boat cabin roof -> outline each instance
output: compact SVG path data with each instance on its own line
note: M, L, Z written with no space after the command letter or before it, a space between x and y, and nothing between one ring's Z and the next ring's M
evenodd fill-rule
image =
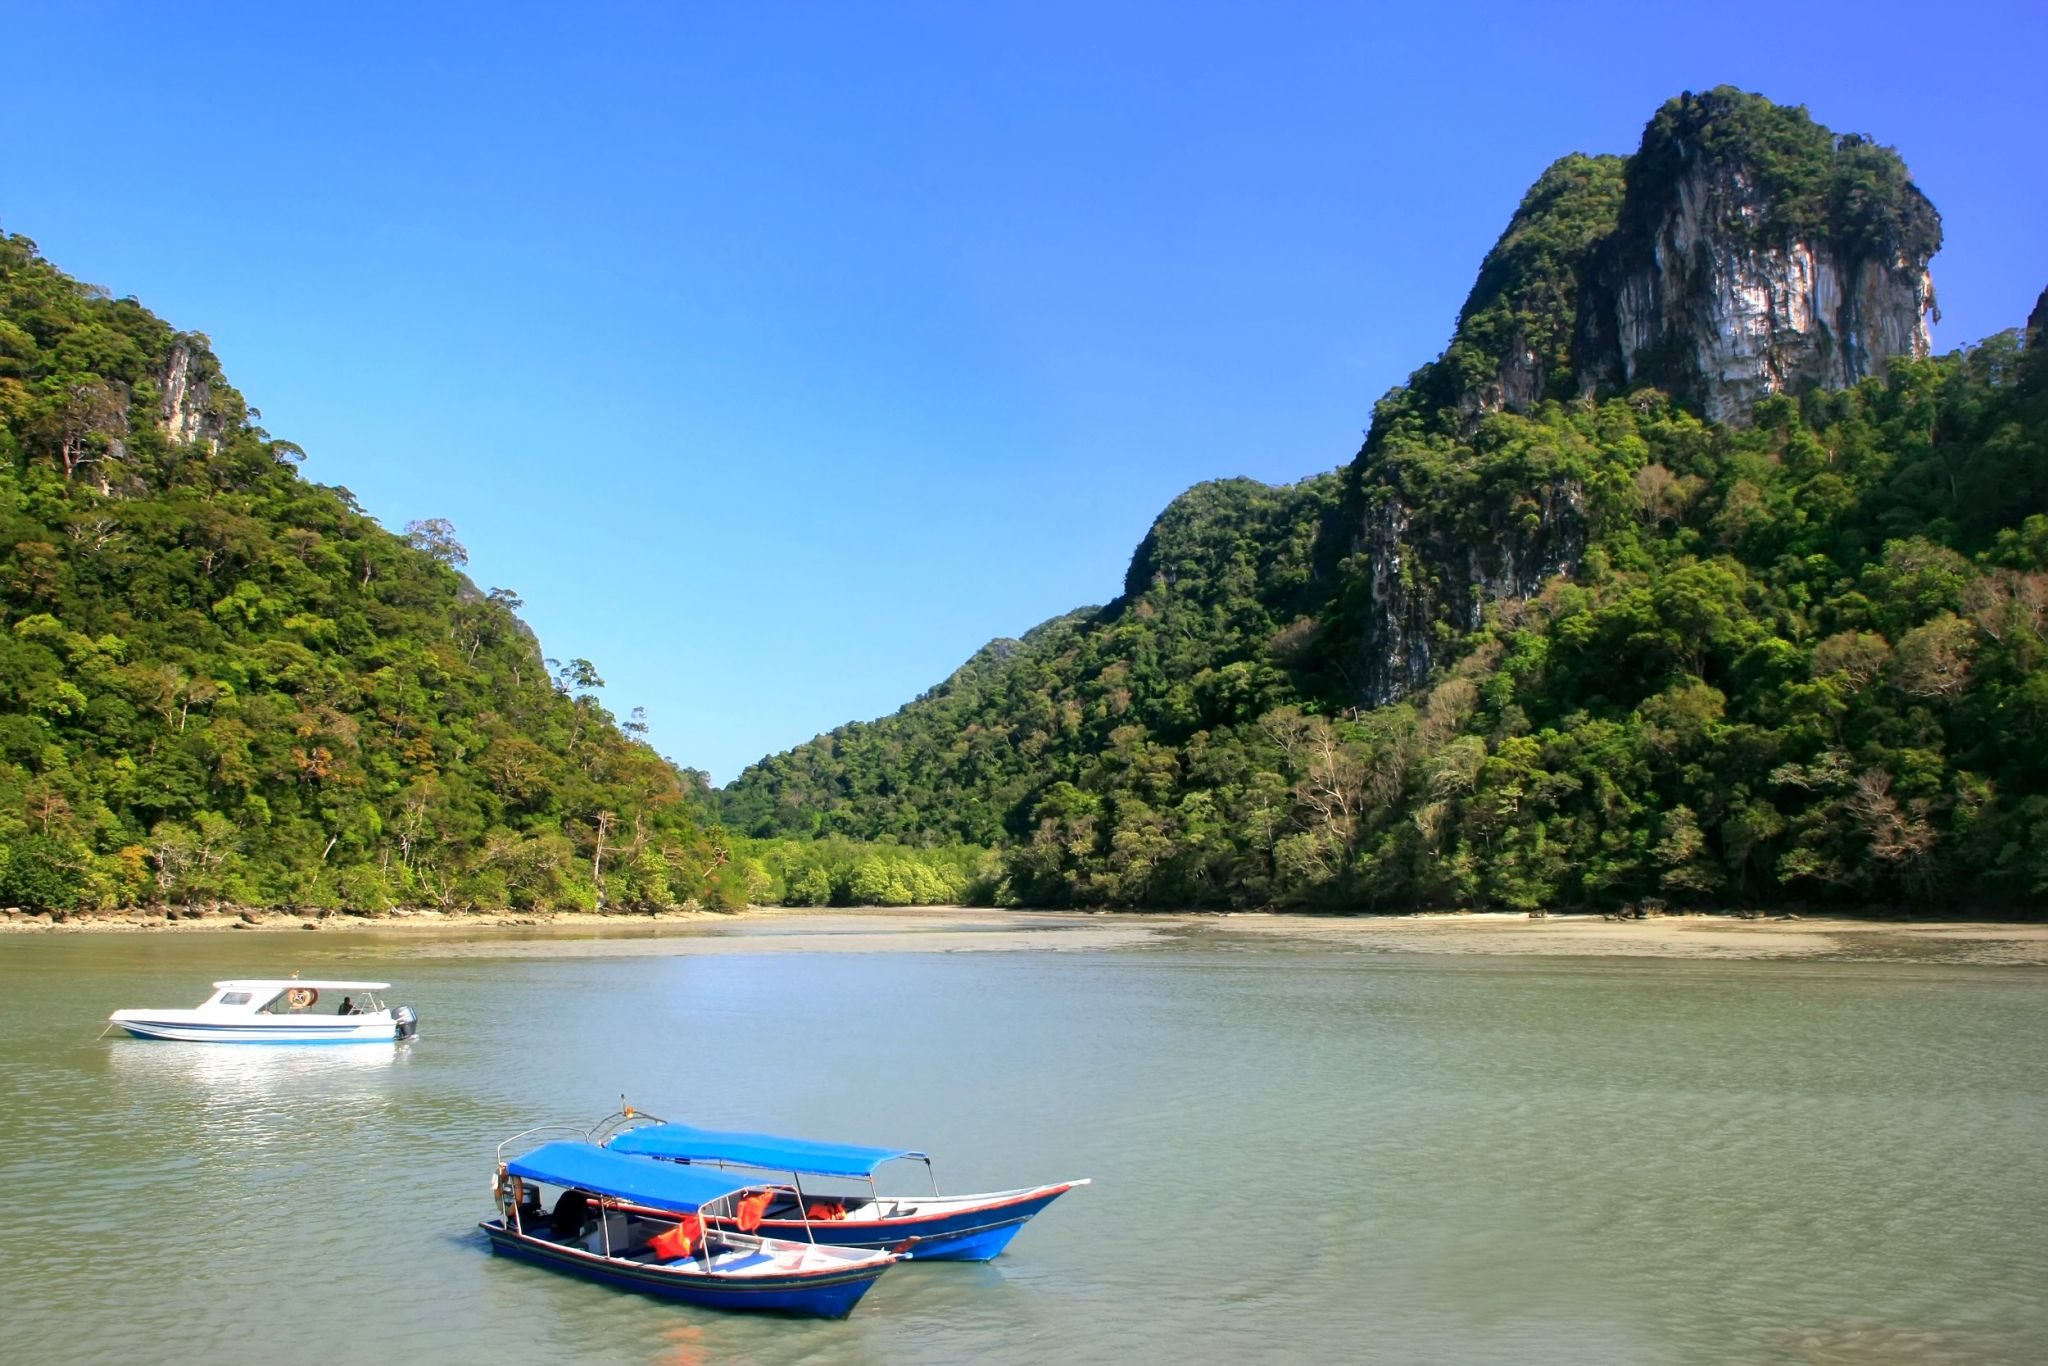
M682 1124L661 1123L628 1130L614 1137L608 1145L612 1152L660 1157L678 1161L717 1162L800 1174L868 1178L884 1163L898 1159L929 1160L925 1152L821 1142L759 1133L705 1130Z
M291 978L287 979L239 979L214 982L215 990L256 991L277 991L292 988L306 988L318 990L365 991L389 990L391 984L387 982Z
M616 1153L588 1142L559 1141L548 1143L506 1163L506 1169L512 1176L565 1188L574 1188L628 1200L671 1211L687 1213L760 1184L703 1168Z

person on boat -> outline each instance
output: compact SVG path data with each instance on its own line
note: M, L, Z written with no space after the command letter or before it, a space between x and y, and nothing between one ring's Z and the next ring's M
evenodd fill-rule
M351 997L344 996L337 1013L344 1016L355 1014L355 1009Z

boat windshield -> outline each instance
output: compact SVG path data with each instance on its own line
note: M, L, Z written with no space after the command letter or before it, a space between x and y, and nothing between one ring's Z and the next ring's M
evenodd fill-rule
M358 984L328 981L315 984L296 982L246 982L217 985L216 993L202 1002L201 1006L274 1016L321 1015L373 1015L387 1011L378 983Z

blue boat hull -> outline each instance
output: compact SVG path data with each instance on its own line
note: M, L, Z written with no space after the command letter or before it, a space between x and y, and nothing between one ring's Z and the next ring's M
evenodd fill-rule
M930 1217L877 1220L762 1220L760 1235L794 1241L809 1239L824 1245L882 1249L898 1247L907 1239L917 1239L905 1253L907 1259L985 1261L997 1257L1030 1219L1072 1187L1061 1186L1044 1193Z
M845 1318L889 1264L865 1267L850 1272L710 1281L702 1277L682 1277L659 1266L616 1262L506 1230L501 1220L481 1223L496 1253L615 1286L711 1308L837 1318Z

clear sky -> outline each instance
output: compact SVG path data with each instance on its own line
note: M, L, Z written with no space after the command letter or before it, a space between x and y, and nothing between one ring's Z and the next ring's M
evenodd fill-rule
M33 237L59 266L207 335L270 431L306 447L308 477L349 487L388 527L435 515L454 521L479 584L517 589L549 655L594 660L616 713L645 705L661 751L727 782L747 763L843 722L886 714L945 676L984 642L1117 593L1132 549L1170 498L1204 478L1295 480L1348 461L1376 397L1441 349L1478 264L1529 184L1559 154L1631 151L1657 104L1678 92L1732 82L1897 146L1944 216L1948 245L1935 262L1943 349L2019 323L2048 279L2047 5L1896 5L956 3L924 5L86 4L0 0L0 226Z

